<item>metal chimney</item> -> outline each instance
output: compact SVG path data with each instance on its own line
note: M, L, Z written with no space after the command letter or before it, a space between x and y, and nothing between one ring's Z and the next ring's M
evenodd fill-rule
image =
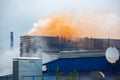
M12 49L14 46L14 37L13 32L10 32L10 48Z

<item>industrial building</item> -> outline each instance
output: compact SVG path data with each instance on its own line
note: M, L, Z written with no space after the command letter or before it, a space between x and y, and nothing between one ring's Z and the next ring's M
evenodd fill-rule
M81 38L74 40L70 40L63 38L59 38L58 36L54 37L48 36L21 36L20 49L20 51L22 58L17 58L13 59L13 76L7 77L6 76L0 78L2 80L6 80L2 78L6 78L8 80L43 80L42 78L43 76L44 80L59 80L57 79L59 76L60 80L74 80L72 79L74 76L75 80L113 80L120 79L120 59L114 64L109 63L106 58L105 56L105 52L108 47L111 46L115 46L118 50L120 54L120 40L118 39L104 39L90 38L84 37L86 38ZM34 56L37 52L39 52L43 54L47 54L47 56L42 55L42 57L40 58L33 58L30 56ZM46 59L48 59L48 61L43 61ZM43 71L43 65L45 69ZM36 56L39 57L41 56Z
M44 80L58 80L57 77L62 78L59 80L66 80L68 77L69 79L67 80L72 80L74 79L70 79L74 77L76 78L75 80L115 80L120 79L120 59L114 64L109 63L106 59L105 55L105 51L103 50L81 50L77 51L60 51L59 55L58 53L57 56L58 58L52 61L50 61L46 63L42 64L42 60L41 58L31 57L26 57L14 58L13 61L13 76L5 76L0 77L0 80L43 80L42 78L43 76ZM44 71L42 66L45 66L46 70L45 68ZM101 73L102 71L103 75L102 77ZM119 52L120 54L120 49ZM105 79L102 79L103 78Z
M42 67L42 63L41 65L42 61L40 58L28 57L20 57L18 58L14 58L13 61L13 80L33 80L34 77L34 80L39 80L42 74L42 69L41 71Z
M52 59L45 62L44 63L44 59L46 59L49 57L44 56L42 56L42 62L43 66L46 66L47 70L42 72L45 79L46 80L56 80L56 70L59 69L59 71L63 73L63 74L59 75L64 79L72 74L70 73L74 71L74 70L78 71L77 80L102 80L104 79L98 79L99 75L95 78L96 75L94 71L99 72L97 71L101 71L105 74L105 78L104 80L116 80L120 75L120 60L117 61L115 65L110 64L106 59L105 54L106 49L110 46L115 46L119 51L120 54L120 40L118 39L106 39L90 38L84 37L86 38L78 38L74 40L67 39L63 38L59 38L58 36L54 37L48 36L21 36L21 41L20 46L21 56L28 56L32 54L36 54L38 50L39 51L44 54L46 54ZM94 77L93 75L94 73Z
M88 37L82 38L78 38L74 40L62 38L57 37L59 36L54 37L48 36L21 36L20 39L21 39L20 46L20 52L21 56L26 56L28 53L28 55L36 53L39 50L43 51L41 52L52 53L59 53L61 51L65 51L80 50L106 50L109 46L113 46L117 48L118 49L120 49L120 40L118 39L106 39L90 38L86 38Z
M118 78L120 78L120 60L119 60L114 64L109 63L106 58L105 55L105 50L80 50L78 51L60 51L59 55L58 53L57 56L58 58L56 60L50 61L46 63L42 64L47 68L46 72L44 72L44 75L49 76L47 75L51 76L47 78L44 80L49 80L49 79L53 80L57 80L55 79L56 77L56 70L59 69L59 70L62 74L61 73L62 79L64 79L69 76L71 75L71 74L74 70L78 72L79 74L77 76L77 80L116 80ZM95 70L97 72L102 71L105 77L105 79L96 79L98 78L93 79L92 76L91 75L93 71L93 74ZM94 77L98 74L94 74L94 75L93 78ZM120 49L119 52L120 54ZM65 75L66 74L68 75Z

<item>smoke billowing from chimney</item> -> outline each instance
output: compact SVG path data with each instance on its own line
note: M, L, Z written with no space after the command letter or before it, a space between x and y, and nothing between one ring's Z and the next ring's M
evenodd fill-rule
M62 14L54 15L44 18L39 20L38 22L34 23L34 27L28 32L29 35L40 36L56 36L69 38L80 37L86 37L103 38L120 38L119 33L120 35L120 16L114 13L100 12L88 11L90 12L88 12L81 16L77 15Z

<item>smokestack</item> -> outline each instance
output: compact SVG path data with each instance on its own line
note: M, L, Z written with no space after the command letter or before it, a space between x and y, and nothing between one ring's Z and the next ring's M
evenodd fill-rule
M14 37L13 32L10 32L10 48L12 49L14 46Z

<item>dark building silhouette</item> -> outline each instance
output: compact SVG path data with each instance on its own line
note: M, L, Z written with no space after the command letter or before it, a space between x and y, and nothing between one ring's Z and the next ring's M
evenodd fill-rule
M25 54L33 54L40 50L43 52L50 53L59 53L61 51L65 51L80 50L104 50L110 46L114 46L118 48L119 50L120 48L120 39L104 39L92 38L84 37L86 38L81 38L73 40L62 38L57 37L59 36L54 37L48 36L21 36L20 39L21 37L20 48L21 56L23 56Z

